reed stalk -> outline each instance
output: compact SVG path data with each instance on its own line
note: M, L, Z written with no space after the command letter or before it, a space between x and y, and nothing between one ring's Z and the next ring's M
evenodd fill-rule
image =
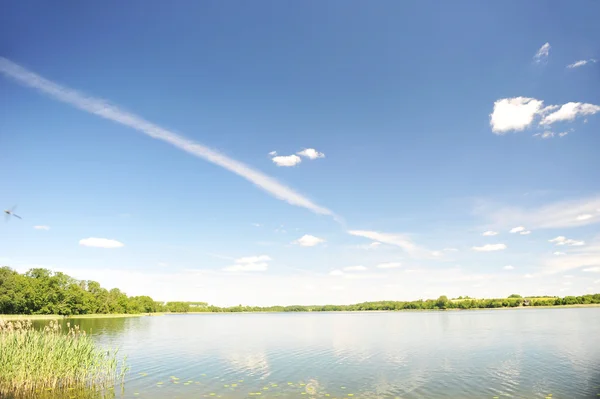
M14 397L33 397L35 393L50 391L113 387L118 380L123 381L127 369L124 358L119 368L117 350L111 351L98 347L91 336L77 326L72 326L67 322L67 331L63 331L60 324L51 320L42 330L36 330L30 320L8 321L0 320L0 398L4 395Z

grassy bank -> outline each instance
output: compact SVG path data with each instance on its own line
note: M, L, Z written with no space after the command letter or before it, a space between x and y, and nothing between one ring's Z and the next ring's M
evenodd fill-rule
M52 321L42 330L34 329L30 320L17 320L12 322L0 321L0 383L0 397L35 397L36 393L52 390L73 390L87 388L102 388L110 386L123 377L126 370L123 363L119 368L116 350L108 351L97 346L90 336L76 326L67 325L68 331L61 331L61 325Z
M162 313L154 313L148 314L95 314L75 315L71 316L55 315L52 314L48 315L28 315L0 314L0 320L44 320L68 319L95 318L126 318L131 317L154 316L159 316L164 314Z

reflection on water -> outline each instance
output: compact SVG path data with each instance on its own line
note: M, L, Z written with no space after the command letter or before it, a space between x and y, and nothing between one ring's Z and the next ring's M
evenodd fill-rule
M92 329L96 338L103 344L118 345L131 367L123 392L116 390L117 398L300 398L347 399L370 398L491 398L495 397L534 398L591 398L600 393L600 308L576 309L536 309L452 312L340 313L188 315L111 319L82 319L76 322L87 330Z

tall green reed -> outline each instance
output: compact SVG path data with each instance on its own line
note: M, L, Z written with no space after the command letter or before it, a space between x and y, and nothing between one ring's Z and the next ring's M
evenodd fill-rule
M111 387L119 380L123 382L127 369L124 358L119 368L117 350L111 351L98 347L92 338L77 326L72 326L67 322L67 331L63 331L60 324L52 320L41 330L36 330L30 320L7 322L0 320L0 398L4 395L16 397L20 395L26 397L35 393L59 390L88 389L88 388L101 389Z

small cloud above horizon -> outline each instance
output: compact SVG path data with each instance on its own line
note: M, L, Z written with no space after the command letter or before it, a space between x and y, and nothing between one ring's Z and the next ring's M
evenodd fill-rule
M293 244L297 244L304 247L312 247L325 242L325 240L311 235L307 234L292 242Z
M81 246L98 248L111 249L124 247L123 243L113 239L100 238L92 237L87 238L79 240L79 245Z
M32 227L37 230L42 230L46 231L50 230L50 226L44 225L37 225Z
M260 272L268 270L268 262L272 261L271 257L267 255L260 255L254 256L242 257L234 260L235 264L226 267L221 270L229 272Z
M294 166L298 164L302 161L300 157L296 155L291 155L287 156L276 156L272 158L272 160L277 166L286 167L290 167Z
M297 156L298 155L308 158L312 160L319 158L324 158L325 154L318 151L312 148L308 148L301 151L297 152Z
M472 251L473 250L477 252L487 252L503 250L507 248L508 247L504 244L501 243L497 244L488 244L481 246L477 247L477 246L472 247Z
M377 268L384 269L388 269L399 268L403 265L399 262L385 262L387 263L383 263L376 265Z

